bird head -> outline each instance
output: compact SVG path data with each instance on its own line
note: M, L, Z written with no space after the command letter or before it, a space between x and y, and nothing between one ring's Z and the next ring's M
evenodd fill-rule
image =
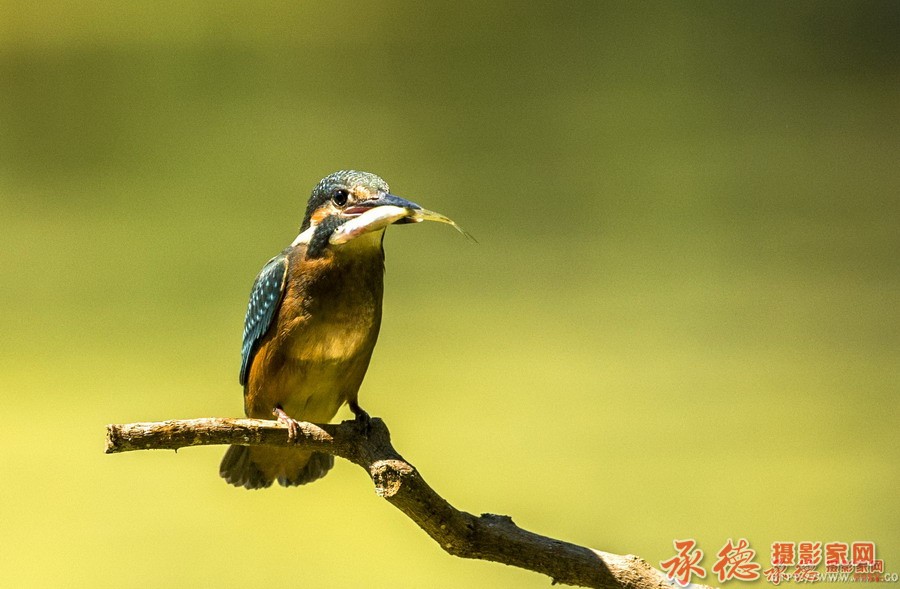
M414 211L422 210L419 205L389 193L389 185L380 177L371 173L352 170L342 170L331 174L322 179L313 190L308 203L300 234L292 245L307 244L313 255L321 252L328 244L341 245L353 241L364 235L372 235L369 239L359 241L380 247L384 229L391 223L415 222L407 216Z

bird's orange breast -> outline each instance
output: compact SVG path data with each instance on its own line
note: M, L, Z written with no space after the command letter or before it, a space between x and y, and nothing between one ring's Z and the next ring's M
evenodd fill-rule
M279 405L294 419L318 422L330 421L344 402L355 399L367 369L380 327L383 286L383 255L380 249L369 254L343 256L330 252L318 259L305 259L303 247L297 247L291 254L285 293L275 321L262 340L252 361L245 390L245 411L250 417L271 418L274 407Z

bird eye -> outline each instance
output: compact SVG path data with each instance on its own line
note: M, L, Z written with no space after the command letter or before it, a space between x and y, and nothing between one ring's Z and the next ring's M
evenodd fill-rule
M349 196L349 192L344 189L339 189L334 191L332 198L332 200L336 206L343 206L347 203Z

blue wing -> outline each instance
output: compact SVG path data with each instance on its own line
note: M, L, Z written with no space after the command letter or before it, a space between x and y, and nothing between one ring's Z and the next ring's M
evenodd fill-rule
M268 330L277 314L283 296L289 260L285 254L281 254L268 261L256 278L253 285L244 325L242 348L242 360L239 381L242 386L246 384L250 365L260 340Z

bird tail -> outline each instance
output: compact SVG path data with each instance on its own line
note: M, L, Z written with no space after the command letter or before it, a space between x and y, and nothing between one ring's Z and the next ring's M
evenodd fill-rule
M333 466L334 460L331 454L288 448L232 445L228 449L220 465L220 474L229 484L250 489L268 488L276 480L285 487L307 484L324 476Z

